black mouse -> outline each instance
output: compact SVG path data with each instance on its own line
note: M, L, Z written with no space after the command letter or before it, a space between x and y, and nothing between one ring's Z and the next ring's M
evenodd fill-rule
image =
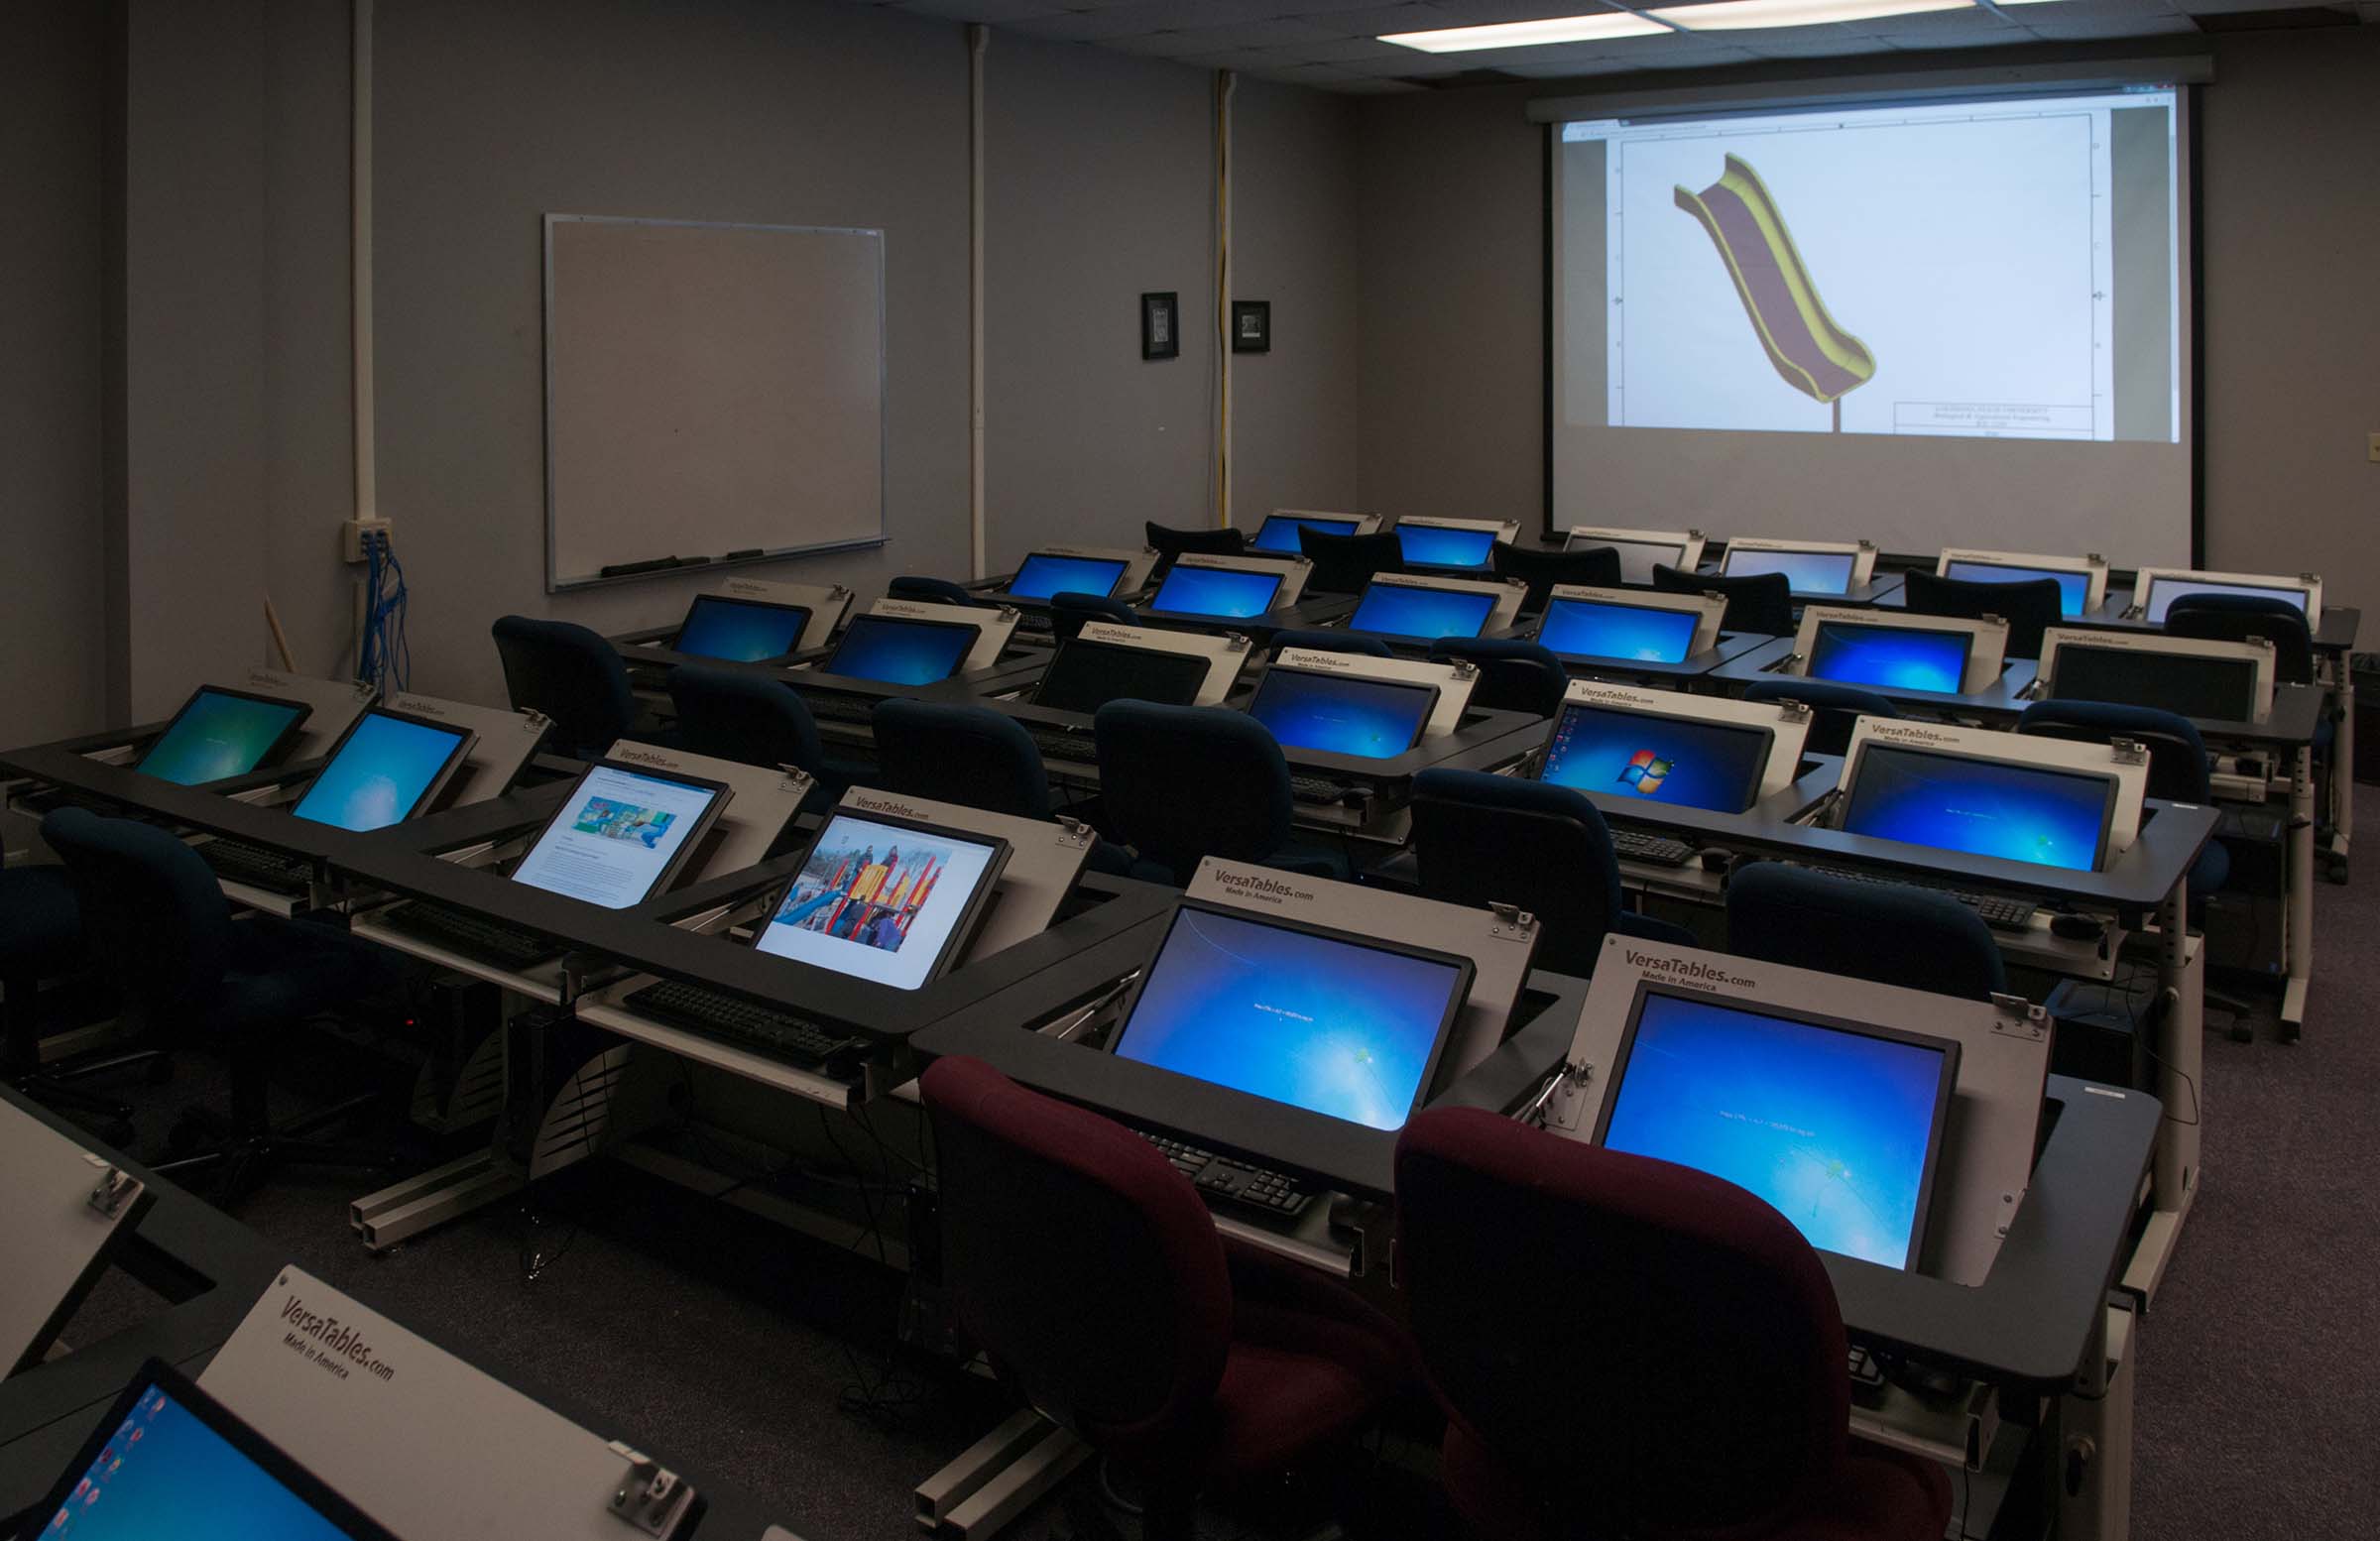
M1699 852L1700 865L1705 871L1716 872L1724 872L1727 870L1734 859L1732 853L1715 848L1705 848Z
M2080 941L2097 940L2103 933L2103 927L2099 921L2084 915L2064 912L2053 915L2050 927L2054 935L2064 939Z

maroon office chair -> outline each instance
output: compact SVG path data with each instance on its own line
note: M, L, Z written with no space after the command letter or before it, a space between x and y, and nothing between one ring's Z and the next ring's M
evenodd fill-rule
M1741 1188L1689 1168L1571 1141L1477 1109L1417 1114L1399 1138L1396 1165L1399 1270L1424 1374L1450 1420L1443 1448L1443 1478L1457 1507L1482 1534L1499 1538L1723 1537L1735 1541L1939 1541L1950 1517L1949 1477L1933 1464L1848 1440L1846 1339L1830 1280L1814 1250L1784 1217Z
M937 1149L945 1281L964 1327L1032 1407L1075 1433L1145 1484L1144 1534L1153 1540L1191 1537L1196 1494L1288 1466L1299 1454L1362 1425L1411 1373L1408 1348L1393 1326L1351 1293L1310 1271L1222 1239L1192 1184L1146 1141L1108 1119L1022 1088L980 1060L948 1056L929 1065L920 1083Z

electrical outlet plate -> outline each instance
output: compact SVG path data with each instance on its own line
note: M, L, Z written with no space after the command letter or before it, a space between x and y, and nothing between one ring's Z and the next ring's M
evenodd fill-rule
M390 521L376 518L362 520L350 519L341 524L342 559L349 563L365 562L364 537L368 533L377 533L385 539L393 539Z

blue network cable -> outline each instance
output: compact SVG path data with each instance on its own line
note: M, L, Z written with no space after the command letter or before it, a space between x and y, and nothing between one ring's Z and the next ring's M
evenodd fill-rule
M410 648L406 628L408 593L403 567L383 533L367 533L364 542L368 565L366 612L358 661L358 678L385 690L408 688L410 677Z

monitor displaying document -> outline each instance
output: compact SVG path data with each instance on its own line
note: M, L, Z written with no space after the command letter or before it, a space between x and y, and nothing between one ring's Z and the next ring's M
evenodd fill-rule
M200 687L177 712L159 737L150 744L134 767L137 771L183 785L197 785L246 774L278 759L289 747L312 709L303 703L209 685Z
M2259 697L2257 660L2243 656L2211 656L2136 649L2094 648L2068 639L2058 649L2047 698L2103 702L2155 708L2195 719L2249 722L2256 717Z
M673 642L671 651L689 655L741 662L758 662L793 654L812 615L810 608L719 594L696 595Z
M416 816L428 803L474 740L472 731L425 718L375 707L360 716L328 758L321 772L291 809L295 816L360 833L379 829Z
M1849 833L2076 871L2096 871L2105 853L2118 784L2116 776L2045 769L1871 742L1862 752L1845 795L1841 828Z
M1368 584L1347 624L1350 630L1428 642L1444 637L1478 638L1493 611L1498 597L1491 593L1375 582Z
M1682 663L1689 655L1701 617L1694 611L1556 597L1549 599L1536 641L1566 659L1621 659L1669 663Z
M723 783L604 760L589 768L512 873L513 881L609 908L628 908L665 889L732 795Z
M2060 587L2062 615L2070 618L2082 615L2086 605L2091 578L2088 572L2055 569L2032 568L1966 560L1952 560L1946 564L1943 576L1959 581L2004 583L2036 581L2047 578L2057 581Z
M1556 720L1538 776L1541 780L1586 791L1728 813L1744 812L1756 801L1774 740L1773 729L1619 710L1584 702L1567 703Z
M2307 610L2307 590L2299 585L2268 585L2221 581L2205 581L2158 574L2150 577L2143 609L2146 620L2163 625L2172 603L2187 596L2209 595L2238 595L2283 601L2303 613Z
M1403 560L1409 565L1448 568L1478 568L1488 566L1497 534L1495 531L1402 523L1394 527Z
M1972 632L1894 627L1888 624L1829 621L1817 626L1807 677L1890 689L1913 689L1952 694L1960 693L1974 640Z
M955 674L978 641L980 629L967 623L902 617L864 615L852 618L828 660L819 666L822 672L888 683L909 685L931 683Z
M1848 590L1856 559L1854 553L1832 551L1798 551L1756 547L1739 549L1731 544L1724 556L1722 572L1730 578L1780 572L1788 577L1790 589L1796 593L1843 594Z
M1400 1128L1427 1090L1448 1032L1470 992L1475 965L1459 956L1380 942L1187 900L1177 912L1113 1049L1119 1056L1383 1131Z
M1124 558L1087 557L1038 552L1026 556L1007 587L1009 593L1024 598L1046 600L1061 592L1081 593L1103 598L1112 596L1130 564Z
M1299 534L1300 529L1312 529L1324 533L1343 535L1362 533L1366 520L1364 516L1340 516L1309 514L1289 514L1276 512L1268 515L1250 543L1251 550L1298 555L1302 550Z
M937 977L960 957L984 918L1011 850L1007 840L892 817L837 812L830 817L809 850L800 871L779 896L754 944L763 951L896 989L915 990Z
M1757 1009L1641 986L1596 1138L1606 1147L1691 1166L1743 1187L1779 1210L1816 1247L1895 1268L1912 1268L1921 1253L1959 1052L1958 1042L1773 1008Z
M1283 580L1278 572L1251 569L1184 565L1177 561L1147 605L1154 611L1222 619L1245 619L1269 612Z
M1686 546L1680 542L1632 540L1589 534L1574 533L1567 537L1565 549L1571 551L1607 547L1614 550L1620 563L1621 583L1633 586L1650 586L1654 581L1653 569L1657 564L1677 568L1684 567Z
M1138 648L1076 637L1061 644L1030 698L1033 705L1089 714L1113 700L1140 700L1166 705L1193 705L1207 680L1212 661L1202 654Z
M1440 688L1430 683L1322 672L1276 666L1266 671L1248 709L1284 747L1368 759L1388 759L1404 753L1416 744L1436 705Z

